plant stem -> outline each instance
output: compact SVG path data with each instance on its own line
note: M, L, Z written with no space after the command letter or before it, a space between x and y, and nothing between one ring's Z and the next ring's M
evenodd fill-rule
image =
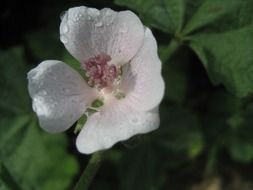
M103 152L98 152L94 154L93 154L88 163L85 169L81 175L78 182L77 183L74 189L75 190L87 190L92 181L96 174L102 162L102 156Z
M209 177L213 175L215 172L217 166L218 152L219 149L216 147L212 147L210 150L208 157L207 163L205 168L204 175L205 177Z
M164 63L170 60L171 58L180 47L181 47L182 43L181 41L180 41L176 38L172 38L169 44L162 52L162 60Z

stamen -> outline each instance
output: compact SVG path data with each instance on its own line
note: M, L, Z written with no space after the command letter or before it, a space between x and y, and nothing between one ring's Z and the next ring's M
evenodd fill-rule
M108 63L111 59L112 58L108 55L103 53L96 56L90 58L82 64L83 69L87 70L86 71L86 75L88 78L88 83L90 86L94 86L100 88L100 89L113 85L113 83L118 77L120 73L119 69L114 65L109 65Z

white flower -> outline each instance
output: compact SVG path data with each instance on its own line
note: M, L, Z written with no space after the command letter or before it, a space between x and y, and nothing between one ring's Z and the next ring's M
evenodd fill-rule
M102 99L104 103L103 107L99 107L97 112L89 116L84 126L77 137L76 146L80 152L88 154L100 150L109 148L119 141L125 140L136 134L146 133L158 128L159 124L159 118L158 107L164 92L164 82L161 76L161 63L157 54L157 45L150 29L144 26L136 15L130 11L124 11L116 12L106 7L100 11L96 9L82 6L69 9L62 19L60 30L61 40L67 49L80 63L89 78L86 82L79 73L63 62L55 60L47 60L41 63L35 68L28 73L29 87L29 92L33 102L33 108L39 119L40 126L48 132L60 132L66 130L74 124L86 111L90 107L92 102L97 99Z

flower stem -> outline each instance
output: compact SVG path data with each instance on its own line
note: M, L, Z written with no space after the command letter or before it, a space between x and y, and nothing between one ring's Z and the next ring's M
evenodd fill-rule
M167 51L166 51L167 53L164 59L166 61L168 61L174 54L179 48L182 44L181 43L181 42L176 39L172 38L172 39L168 47L167 46Z
M74 189L75 190L87 190L92 181L96 174L101 164L103 159L102 156L103 152L98 152L94 154L93 154L88 163L85 169L81 175L78 182L77 183Z

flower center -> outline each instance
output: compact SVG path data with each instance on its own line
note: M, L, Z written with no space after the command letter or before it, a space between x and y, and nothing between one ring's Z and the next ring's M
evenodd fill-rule
M113 64L109 65L108 63L111 59L112 58L108 55L103 53L96 56L90 58L82 64L83 69L87 70L86 71L86 75L88 78L88 84L91 86L97 87L98 89L102 89L106 87L111 87L116 80L117 79L119 78L120 74L120 69L118 68L114 65Z

